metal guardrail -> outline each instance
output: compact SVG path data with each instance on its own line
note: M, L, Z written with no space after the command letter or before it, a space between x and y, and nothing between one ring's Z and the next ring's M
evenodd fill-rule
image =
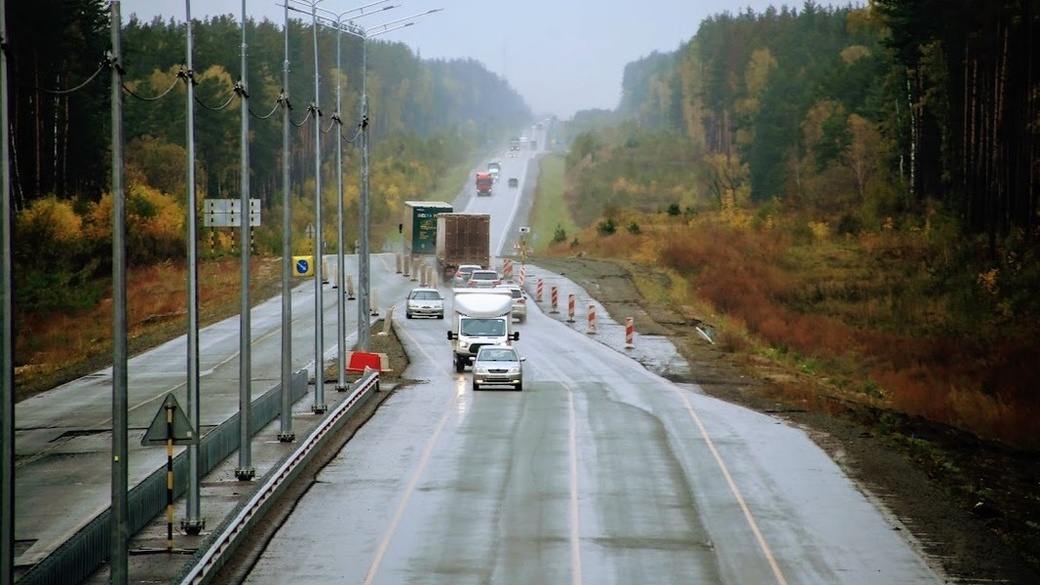
M105 563L110 553L111 532L110 523L111 508L106 508L64 543L31 568L15 582L19 585L77 585L87 579ZM128 528L131 534L137 533L151 522L154 517L165 509L167 504L167 473L164 464L128 492ZM201 475L208 473L239 448L239 417L237 413L202 438L199 449L199 467ZM281 385L279 384L252 402L250 436L254 435L281 414ZM187 491L188 473L187 453L182 451L174 460L174 495L179 498ZM302 370L292 375L291 394L293 403L306 395L308 388L307 371Z
M247 536L253 526L276 501L314 456L342 426L357 409L364 405L379 387L379 371L371 370L355 383L354 391L329 413L318 426L313 429L286 460L267 474L252 497L238 506L233 514L229 515L222 524L198 551L188 569L178 581L181 585L203 585L208 584L241 542L240 538Z

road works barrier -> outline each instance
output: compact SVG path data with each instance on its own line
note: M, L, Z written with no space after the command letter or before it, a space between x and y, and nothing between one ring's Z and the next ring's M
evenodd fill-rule
M625 349L630 349L634 348L633 340L634 332L634 325L632 316L626 318L625 335Z
M525 266L521 266L519 273L518 280L518 284L523 287L525 280Z
M356 299L353 281L352 275L348 274L346 276L346 292L348 300L354 300Z
M543 279L539 278L538 277L536 285L536 302L541 303L543 300Z
M558 288L554 284L551 288L551 308L550 313L554 314L558 313Z
M568 295L568 314L567 323L575 323L575 295L572 293Z
M588 304L588 325L587 334L592 335L596 334L596 313L594 304Z
M504 280L512 280L513 276L513 263L511 259L505 258L503 261L503 276Z
M396 271L397 275L402 273L402 253L395 253Z

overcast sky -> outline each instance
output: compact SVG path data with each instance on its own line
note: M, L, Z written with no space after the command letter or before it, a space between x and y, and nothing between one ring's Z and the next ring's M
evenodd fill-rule
M385 4L399 7L357 22L369 29L392 20L440 8L445 10L417 19L415 25L381 35L381 39L404 42L424 58L471 58L483 63L488 69L503 76L520 93L536 114L553 114L567 119L580 109L599 108L614 109L619 103L624 65L654 52L672 52L694 35L703 19L724 12L738 13L750 7L758 14L770 5L802 7L802 1L736 0L513 0L502 2L483 0L391 0ZM157 15L183 22L186 12L185 0L122 0L121 9L125 20L131 13L148 22ZM242 15L242 0L196 0L190 5L193 18L199 19L218 14ZM278 0L246 0L246 14L252 19L284 23L284 12ZM318 7L338 14L370 4L376 0L319 0ZM309 7L311 2L292 1L291 5ZM831 5L826 1L817 1L818 5Z

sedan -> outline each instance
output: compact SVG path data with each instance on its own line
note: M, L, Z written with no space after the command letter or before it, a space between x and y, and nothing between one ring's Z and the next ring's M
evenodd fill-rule
M520 286L512 283L503 284L496 288L507 290L511 293L513 300L512 313L512 317L522 323L526 321L527 306L526 305L526 294Z
M493 288L499 286L502 282L501 277L496 270L474 270L470 275L467 286L471 288Z
M480 270L484 267L474 264L462 264L457 270L454 276L454 287L465 286L474 270Z
M523 367L521 363L525 361L512 346L483 346L479 350L473 362L472 371L472 387L474 391L481 389L484 385L505 386L511 386L518 391L522 391L523 383Z
M417 288L410 291L406 299L405 315L407 319L411 319L416 316L420 316L435 317L439 319L444 319L444 297L437 289L431 288Z

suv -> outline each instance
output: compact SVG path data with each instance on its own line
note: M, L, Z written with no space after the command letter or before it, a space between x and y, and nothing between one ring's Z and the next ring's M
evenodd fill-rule
M480 269L481 270L473 270L466 284L471 288L494 288L501 284L501 278L497 271Z
M522 288L518 285L513 283L508 283L499 286L498 288L509 290L513 298L512 317L522 323L526 321L526 295Z
M457 287L466 286L470 278L470 276L474 270L481 270L483 266L472 264L465 264L460 265L454 276L454 286Z

